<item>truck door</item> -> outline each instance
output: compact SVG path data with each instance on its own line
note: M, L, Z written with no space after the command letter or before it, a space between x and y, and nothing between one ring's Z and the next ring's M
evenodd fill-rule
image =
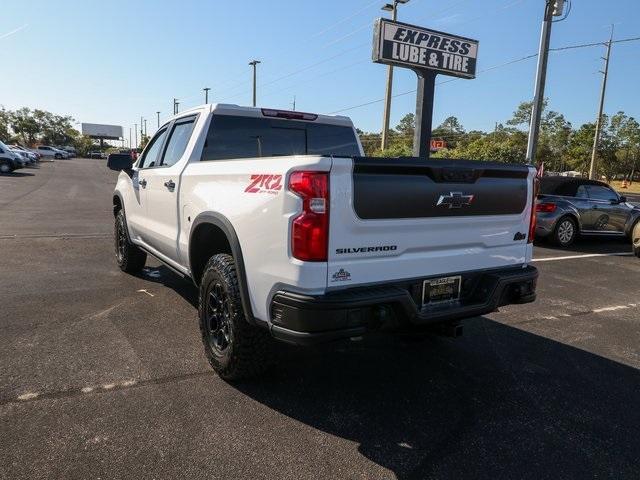
M178 249L178 237L180 217L179 213L178 198L180 175L187 160L185 153L186 148L193 131L196 116L192 115L175 120L169 128L166 141L159 159L158 165L147 172L146 178L147 184L146 188L147 200L146 225L148 233L145 237L146 243L171 260L180 264L180 257Z
M148 178L151 172L156 168L160 153L164 144L165 139L167 132L167 128L163 126L154 136L147 145L141 156L132 176L132 184L135 197L126 203L126 210L127 222L131 235L136 239L141 240L146 243L149 232L147 221L147 196Z

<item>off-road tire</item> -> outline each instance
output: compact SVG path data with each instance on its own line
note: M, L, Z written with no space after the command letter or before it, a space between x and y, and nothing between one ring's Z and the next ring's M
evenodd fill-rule
M119 210L115 219L114 234L116 262L121 270L127 273L133 274L138 273L142 270L146 262L147 254L131 242L128 234L128 230L126 226L126 218L123 210Z
M233 257L227 254L217 254L210 258L205 267L199 287L199 317L201 333L207 359L216 373L225 380L230 381L257 376L269 369L273 363L273 341L267 330L250 324L246 319L241 300L237 271ZM216 303L214 299L222 295L224 306L219 309L225 312L223 316L228 340L225 349L216 344L213 323L221 324L213 319L211 303Z
M578 226L576 221L571 216L567 216L560 218L556 224L552 237L553 243L563 248L569 247L576 239L578 235Z

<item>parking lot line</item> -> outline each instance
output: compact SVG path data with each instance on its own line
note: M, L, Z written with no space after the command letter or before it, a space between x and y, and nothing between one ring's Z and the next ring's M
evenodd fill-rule
M532 262L538 262L555 261L575 259L584 258L601 257L614 256L631 256L634 254L630 252L616 252L612 253L607 253L587 254L575 255L554 257L533 259Z

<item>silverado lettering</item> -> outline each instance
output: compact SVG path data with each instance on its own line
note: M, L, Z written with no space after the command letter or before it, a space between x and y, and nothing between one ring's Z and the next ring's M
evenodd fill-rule
M389 246L363 247L345 248L340 248L336 249L336 254L341 255L339 254L360 253L365 253L385 251L392 251L397 250L397 245L391 245Z

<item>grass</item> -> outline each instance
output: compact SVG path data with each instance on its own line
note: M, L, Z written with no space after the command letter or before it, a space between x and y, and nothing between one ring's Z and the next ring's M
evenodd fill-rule
M640 182L636 181L634 182L626 188L622 188L622 181L614 181L610 184L615 190L623 194L625 193L640 194Z

